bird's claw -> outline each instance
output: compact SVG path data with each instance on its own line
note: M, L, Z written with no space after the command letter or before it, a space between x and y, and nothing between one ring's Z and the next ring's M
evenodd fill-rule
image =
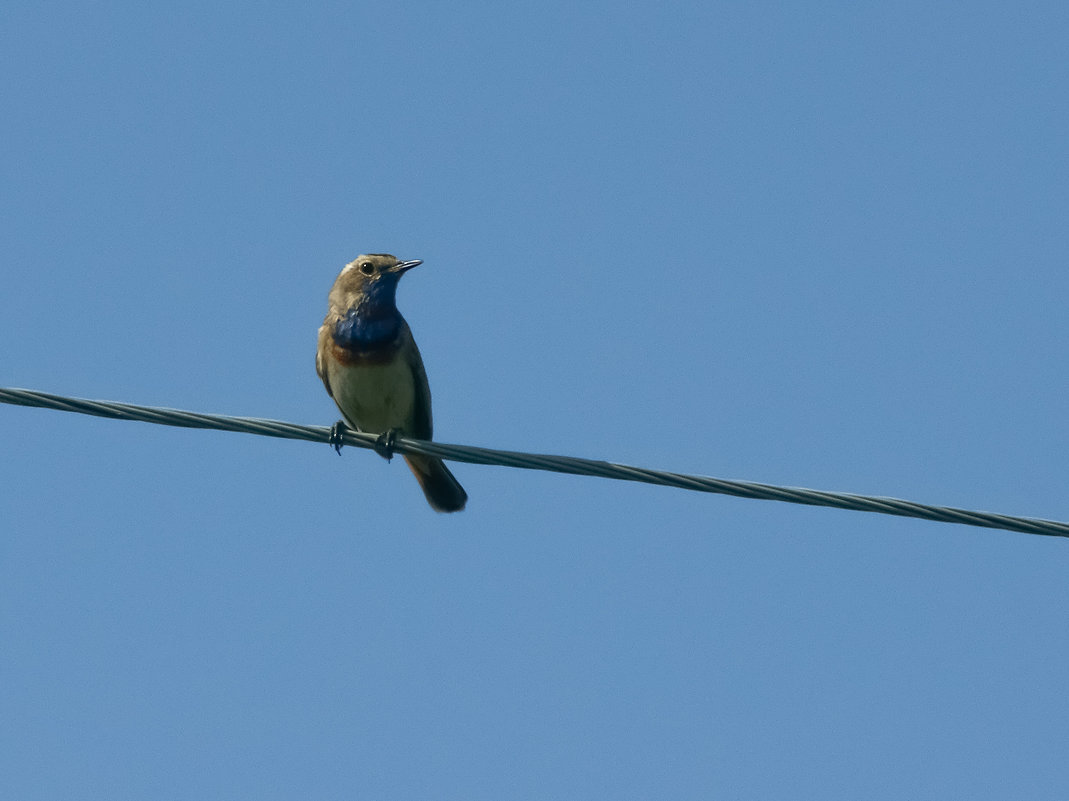
M373 448L380 456L390 462L394 454L394 449L395 443L398 433L398 429L389 429L378 437Z
M339 420L331 426L328 442L335 450L339 455L344 443L343 440L347 427L343 420Z

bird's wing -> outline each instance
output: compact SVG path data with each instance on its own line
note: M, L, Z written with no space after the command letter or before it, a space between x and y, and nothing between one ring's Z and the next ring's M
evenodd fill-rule
M414 401L412 419L412 429L409 433L413 438L431 440L433 428L431 406L431 395L427 375L418 349L413 339L411 348L403 348L413 375L415 396ZM406 330L407 337L411 340L411 332Z
M330 334L328 326L325 322L319 329L316 357L316 369L317 373L323 382L328 394L333 398L333 393L330 384L326 361L327 346L329 347Z

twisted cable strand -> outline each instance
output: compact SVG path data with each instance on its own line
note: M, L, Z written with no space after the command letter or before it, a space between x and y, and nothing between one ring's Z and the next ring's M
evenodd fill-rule
M1069 537L1069 523L922 504L895 498L839 493L675 473L588 459L507 451L397 437L394 448L396 452L437 456L448 460L632 481L746 498L778 501L900 516L1041 535ZM219 415L106 401L87 400L22 389L0 388L0 402L127 420L134 420L172 426L221 430L325 443L330 441L330 427L304 425L268 419ZM346 429L341 438L344 444L373 449L378 436Z

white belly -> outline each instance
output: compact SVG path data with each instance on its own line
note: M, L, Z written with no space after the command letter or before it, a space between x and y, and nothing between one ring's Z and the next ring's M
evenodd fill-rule
M331 371L330 382L334 398L348 423L366 433L380 434L394 428L405 429L410 425L413 416L415 397L415 385L410 367L404 359L395 359L392 363L385 365L347 366L337 366Z

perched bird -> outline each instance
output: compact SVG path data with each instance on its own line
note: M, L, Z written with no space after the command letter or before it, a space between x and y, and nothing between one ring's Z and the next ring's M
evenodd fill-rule
M328 295L328 312L319 330L316 363L317 372L350 427L366 433L380 434L380 452L389 458L393 437L399 435L426 440L432 439L431 395L423 363L409 327L395 305L395 293L402 273L421 264L421 260L400 261L390 254L365 254L343 267ZM463 510L468 494L439 458L420 455L404 455L432 508L442 513Z

